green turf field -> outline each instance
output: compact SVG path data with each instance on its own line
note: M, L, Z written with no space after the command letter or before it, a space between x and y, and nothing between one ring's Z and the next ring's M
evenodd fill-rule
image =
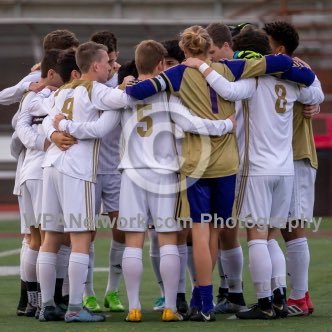
M309 231L309 243L311 250L311 259L310 282L311 296L315 305L315 312L311 317L297 318L290 318L282 320L268 321L251 321L227 320L228 315L218 315L216 323L196 323L192 322L170 323L164 323L160 321L160 314L152 311L152 304L158 295L158 288L153 275L148 256L148 247L145 248L145 258L144 262L145 268L141 291L141 300L143 308L143 323L124 323L125 313L107 314L107 322L92 324L67 324L63 322L49 323L41 323L32 318L16 317L15 312L18 299L19 276L0 277L1 308L0 313L0 331L61 331L65 332L70 331L122 331L164 331L168 330L189 331L209 330L214 331L325 331L332 331L332 261L331 257L332 251L332 219L324 218L319 231L311 239ZM8 232L12 234L19 231L18 222L12 221L0 221L0 232L2 236L0 243L0 268L4 266L17 266L19 262L19 254L3 257L2 252L19 248L21 242L19 237L6 238L2 237ZM101 237L96 240L96 267L107 267L108 263L109 238ZM242 238L245 257L244 282L245 290L245 297L248 304L255 302L253 290L248 273L248 263L247 248ZM98 298L102 301L108 273L98 271L95 275L95 288ZM120 296L126 304L126 294L122 284ZM215 273L215 294L217 289L218 277Z

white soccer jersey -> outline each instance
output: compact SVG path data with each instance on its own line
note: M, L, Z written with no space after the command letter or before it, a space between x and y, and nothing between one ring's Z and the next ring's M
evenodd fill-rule
M114 109L122 108L127 106L127 96L120 90L109 88L102 84L94 81L75 80L64 86L58 90L54 97L54 106L50 113L52 119L56 114L61 112L67 115L70 120L81 122L90 122L98 119L100 111L107 111ZM53 144L48 148L42 167L54 166L60 172L68 175L72 177L88 181L95 182L98 162L100 140L96 139L81 140L66 151L62 151ZM46 124L50 121L44 121L43 125L48 137L53 130ZM108 123L109 126L114 126L118 120L116 112L111 113L115 113L113 122Z
M21 172L23 164L26 154L26 148L22 143L22 147L18 154L17 164L13 194L16 195L21 195L20 189L21 179ZM17 145L17 139L15 138L17 135L16 128L18 124L18 120L20 116L22 110L25 109L35 94L32 92L28 92L30 93L25 94L20 104L19 110L17 112L14 116L12 122L13 127L15 128L15 132L13 136L15 140L16 149L20 148L18 143ZM34 144L41 144L42 139L39 135L37 131L31 127L24 129L24 141L32 146ZM19 152L15 150L15 155Z
M294 171L292 151L292 142L293 104L297 100L304 104L312 104L321 103L323 96L319 82L317 79L312 86L308 88L300 88L297 84L278 79L272 76L263 76L256 79L251 79L235 82L229 82L216 72L212 72L207 78L207 80L214 90L224 98L230 100L240 100L246 98L250 98L248 101L248 109L243 102L239 101L236 103L238 127L237 127L240 158L240 172L248 169L248 175L293 175Z
M24 161L21 169L20 180L20 184L22 184L27 180L31 180L33 179L38 180L42 180L43 176L41 166L45 155L44 148L45 141L46 137L41 125L42 119L39 119L39 124L32 124L33 117L29 113L28 109L29 101L34 97L35 93L30 92L23 101L21 110L16 127L17 134L21 141L25 145L26 151Z
M9 87L1 91L0 92L0 104L7 105L9 105L20 101L26 91L28 91L30 84L34 82L38 82L40 80L41 76L41 72L39 71L34 71L25 77L18 83L15 86Z
M119 125L103 137L102 136L100 148L99 159L97 174L119 174L118 167L120 160L120 147L121 125ZM118 76L116 72L111 79L107 83L106 81L106 86L114 88L118 85Z

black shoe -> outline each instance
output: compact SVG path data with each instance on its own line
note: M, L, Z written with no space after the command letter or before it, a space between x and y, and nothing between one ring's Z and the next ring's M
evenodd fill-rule
M223 301L228 298L228 288L223 288L219 287L218 291L217 300L217 304Z
M258 304L255 304L247 310L242 310L235 314L237 318L242 319L262 319L267 320L274 319L276 318L276 314L273 308L272 309L262 310L259 306Z
M281 302L283 303L274 303L273 301L273 308L276 314L276 317L279 318L286 318L288 315L288 306L286 301Z
M27 292L26 283L22 280L21 279L21 284L20 297L16 312L17 316L25 316L25 313L28 302Z
M46 321L63 321L65 316L63 311L57 306L56 307L52 306L46 306L41 309L39 317L39 321L43 322Z
M29 302L28 304L25 311L25 316L30 317L34 317L37 309L37 307L32 306Z
M193 314L190 318L191 321L206 322L211 322L216 320L216 319L215 315L213 311L208 312L210 313L204 314L201 310L194 315Z
M20 307L18 306L16 311L16 315L19 316L25 316L26 311L26 307Z
M188 311L188 306L187 302L185 298L185 293L177 293L176 305L177 309L178 312L183 315L186 315Z

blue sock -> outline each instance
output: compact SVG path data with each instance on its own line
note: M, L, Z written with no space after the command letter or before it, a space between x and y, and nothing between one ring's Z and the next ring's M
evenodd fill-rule
M199 286L199 289L203 305L202 308L202 312L205 314L209 313L213 308L213 287L212 285L208 285L206 286Z
M192 308L196 308L200 311L202 307L202 301L199 288L195 286L192 292L192 297L190 301L190 307Z

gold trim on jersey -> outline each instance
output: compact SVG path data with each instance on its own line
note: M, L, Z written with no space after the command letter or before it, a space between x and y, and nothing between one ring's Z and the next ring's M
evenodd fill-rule
M88 93L90 99L91 101L91 97L93 86L93 82L95 81L85 80L80 80L76 79L62 86L56 91L55 96L57 96L60 92L61 91L65 89L74 89L80 86L81 86L85 87Z
M87 181L83 181L85 182L85 194L86 214L86 226L88 230L93 230L95 229L94 222L93 208L92 189L92 183Z
M96 182L97 176L98 163L99 157L99 153L101 141L100 139L95 139L95 141L93 147L92 170L92 181L95 182Z
M239 217L242 208L244 197L246 187L249 173L249 105L247 100L243 100L242 103L242 109L244 121L245 136L244 153L243 165L241 174L237 174L240 178L239 182L240 180L239 188L236 199L235 208L235 212L237 217Z

